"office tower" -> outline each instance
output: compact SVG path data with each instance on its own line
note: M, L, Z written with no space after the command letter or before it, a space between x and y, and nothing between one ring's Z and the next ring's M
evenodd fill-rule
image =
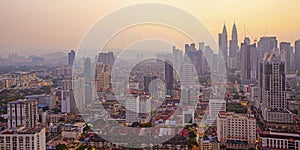
M280 57L281 61L285 62L286 68L287 69L292 69L293 49L291 46L292 45L288 42L281 42L280 45Z
M263 119L267 122L278 123L293 123L292 114L287 108L286 92L285 79L285 75L286 71L285 70L285 66L284 62L280 61L279 57L274 53L269 53L271 54L266 54L266 55L263 60L260 64L259 84L260 92L260 97L262 105L262 115Z
M152 91L155 90L155 86L151 84L153 84L155 83L151 81L153 81L159 78L155 76L145 76L144 79L144 91L148 93L150 93L150 91L154 92Z
M204 42L199 42L199 50L204 51L205 50L205 46Z
M211 50L210 46L205 46L205 49L204 54L206 55L204 55L206 58L207 64L208 62L209 70L212 70L213 58L214 53L212 49Z
M221 146L226 146L226 149L251 149L251 148L255 149L256 139L256 120L254 116L243 114L236 114L232 112L219 112L217 118L217 136Z
M238 37L237 33L236 24L234 23L232 30L232 36L230 41L229 42L229 58L228 67L234 69L232 68L236 68L236 67L237 51L239 50L238 43Z
M294 57L295 67L298 71L298 75L300 75L300 60L299 62L300 56L300 39L296 41L295 42L295 56Z
M165 78L166 82L167 94L171 96L173 96L173 84L174 80L173 71L173 67L171 63L172 62L166 61L165 62Z
M174 45L173 47L173 51L172 52L173 56L174 68L177 69L179 68L183 61L183 52L175 47Z
M84 58L84 74L85 78L90 79L91 79L93 75L92 66L91 59L89 58Z
M192 88L191 86L195 85L194 84L194 66L191 64L185 63L187 64L182 64L180 67L180 82L182 86Z
M262 61L265 55L265 54L275 52L278 48L277 40L276 37L261 37L258 43L258 49L257 47L258 54L257 52L258 58L259 59L257 60Z
M211 125L216 125L216 121L218 113L221 111L226 111L226 102L225 100L215 99L210 99L209 102L208 106L209 112L208 116L207 117L206 124Z
M105 64L101 63L98 62L96 65L95 77L96 85L95 83L96 87L96 91L99 92L104 91L109 89L110 77L110 65Z
M76 51L72 50L68 53L68 65L73 65L75 57L75 52Z
M241 46L240 56L241 60L241 75L242 83L245 84L255 84L257 75L257 61L256 48L256 44L254 44L250 45L246 43L242 43Z
M103 64L110 65L110 67L114 67L113 66L115 59L113 53L114 52L108 52L106 53L99 53L98 58L98 62L102 62Z
M218 40L219 38L219 56L220 54L223 58L226 66L227 66L228 58L228 45L227 32L226 25L224 24L222 33L219 33Z
M38 100L36 99L20 99L16 101L10 102L7 104L8 122L8 127L9 129L14 128L21 127L19 126L24 126L27 128L33 128L37 125L38 119Z
M5 130L0 133L0 149L3 150L29 150L45 150L46 148L46 129L42 127L36 127L35 129L21 128L20 128L16 130Z
M194 43L193 43L189 45L187 43L185 46L185 52L184 61L187 63L192 63L194 66L198 75L201 75L202 73L202 62L203 52L201 50L197 50Z

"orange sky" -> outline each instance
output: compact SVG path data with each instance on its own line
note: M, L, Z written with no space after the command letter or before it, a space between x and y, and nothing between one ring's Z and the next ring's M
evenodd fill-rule
M264 35L276 35L280 41L289 41L293 43L296 39L300 38L300 14L298 11L300 4L299 0L242 0L191 0L187 1L179 0L118 0L95 0L87 1L71 0L57 1L53 0L41 1L25 0L27 1L2 1L0 5L0 16L1 22L0 27L0 47L4 45L8 45L12 47L17 46L24 45L37 48L42 50L54 48L63 49L76 49L84 33L98 20L105 15L115 10L129 5L150 2L163 3L178 7L187 11L198 18L212 33L216 40L217 33L221 31L224 21L230 34L233 22L235 20L238 28L238 32L240 40L244 37L243 29L244 24L253 36L257 38Z

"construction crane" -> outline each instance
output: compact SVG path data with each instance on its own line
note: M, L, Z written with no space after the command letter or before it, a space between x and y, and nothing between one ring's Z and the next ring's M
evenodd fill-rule
M246 37L246 31L250 36L251 38L254 42L255 44L257 42L257 38L250 33L248 29L247 30L244 24L244 37Z

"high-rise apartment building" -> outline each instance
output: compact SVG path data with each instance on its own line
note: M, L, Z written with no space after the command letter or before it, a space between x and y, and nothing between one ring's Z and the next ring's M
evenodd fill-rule
M0 149L3 150L29 150L27 149L34 150L42 150L46 149L46 137L45 128L41 127L37 127L33 129L21 128L20 128L16 130L5 130L0 133Z
M7 105L8 121L8 127L9 129L14 128L21 127L19 126L24 126L27 128L33 128L37 125L38 119L38 100L36 99L19 99L19 100L11 102L10 101Z
M293 123L293 119L292 114L288 109L287 107L285 79L286 79L285 75L286 75L285 65L274 52L266 55L260 65L259 83L260 93L260 98L262 106L262 115L263 119L267 122L278 123Z
M96 85L95 83L96 89L97 93L98 92L107 90L109 88L110 78L110 66L106 64L100 63L98 62L96 65L95 77Z

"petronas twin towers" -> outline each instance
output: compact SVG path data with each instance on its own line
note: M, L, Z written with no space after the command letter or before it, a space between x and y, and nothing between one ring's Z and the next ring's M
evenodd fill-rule
M223 57L227 67L231 68L235 68L236 66L235 62L236 62L238 50L239 50L238 43L238 37L237 33L236 24L234 23L233 25L231 39L229 42L229 54L228 51L228 42L227 29L225 24L224 24L222 33L219 33L219 55L220 53Z

